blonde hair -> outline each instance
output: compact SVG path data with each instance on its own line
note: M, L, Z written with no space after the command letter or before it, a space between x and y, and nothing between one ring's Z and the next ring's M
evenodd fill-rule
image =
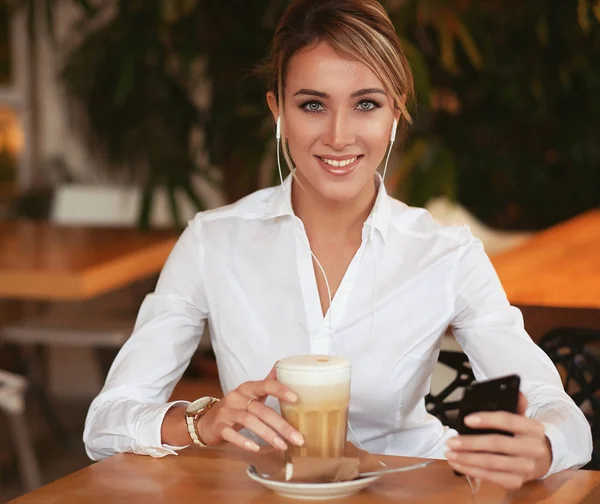
M395 106L400 112L399 131L404 135L411 121L411 116L406 105L414 95L412 72L393 25L382 5L376 0L293 0L284 13L275 32L268 61L259 69L266 78L268 89L275 92L278 101L280 118L283 114L283 92L286 77L291 59L296 53L304 48L319 42L326 42L339 54L362 62L376 75L392 98ZM286 146L283 150L288 165L293 173L293 165ZM285 139L282 120L282 138Z

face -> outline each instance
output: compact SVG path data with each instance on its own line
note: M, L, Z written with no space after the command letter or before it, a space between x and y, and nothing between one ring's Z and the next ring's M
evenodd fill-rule
M341 203L365 196L371 199L375 193L374 174L385 155L394 118L393 101L385 91L382 83L372 71L361 62L339 55L325 42L304 49L293 56L290 62L284 92L285 100L283 118L284 132L302 187L323 198ZM274 94L270 93L268 99L275 118L279 115Z

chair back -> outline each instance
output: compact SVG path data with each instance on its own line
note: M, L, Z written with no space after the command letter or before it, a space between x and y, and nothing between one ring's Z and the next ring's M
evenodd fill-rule
M436 393L430 392L425 398L426 408L428 412L436 417L445 425L455 429L460 403L460 400L451 398L458 391L463 390L475 380L468 358L464 352L448 350L441 350L438 359L438 363L452 369L455 373L454 379L445 385L443 389Z
M51 209L50 219L57 224L66 225L86 225L120 227L134 227L137 221L141 200L141 191L137 187L103 186L80 184L65 184L57 187Z
M591 427L594 447L591 462L584 468L589 469L600 470L600 330L594 329L571 327L560 327L552 330L541 338L539 344L556 366L563 381L565 390L585 415Z

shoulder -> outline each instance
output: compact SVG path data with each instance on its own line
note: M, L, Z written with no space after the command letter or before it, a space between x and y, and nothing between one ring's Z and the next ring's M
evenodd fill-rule
M268 217L279 196L277 193L277 187L269 187L250 194L231 204L208 210L197 213L190 221L188 225L196 234L200 233L202 229L213 229L229 225L234 225L240 221L245 221L262 220Z
M466 241L469 241L473 236L468 225L445 225L435 220L431 214L425 209L420 207L413 207L393 198L389 197L390 205L390 226L395 232L414 237L423 239L436 238L453 243L458 246Z

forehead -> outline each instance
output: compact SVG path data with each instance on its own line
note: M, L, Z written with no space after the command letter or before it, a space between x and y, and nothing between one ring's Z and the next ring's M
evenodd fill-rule
M356 90L375 87L384 88L382 83L372 70L360 61L338 53L327 42L320 42L301 50L291 58L286 79L286 91L293 93L300 89L312 89L332 95L349 95Z

